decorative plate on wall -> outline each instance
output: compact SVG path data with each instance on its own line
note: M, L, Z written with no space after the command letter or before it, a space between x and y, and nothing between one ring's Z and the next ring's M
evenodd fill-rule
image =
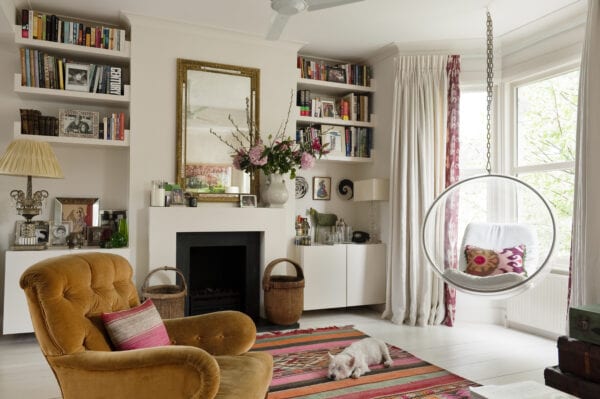
M353 182L348 179L344 179L339 182L338 188L338 192L341 198L347 200L349 200L353 198Z
M298 199L303 198L306 194L307 193L309 188L307 180L304 177L298 176L295 179L295 198Z

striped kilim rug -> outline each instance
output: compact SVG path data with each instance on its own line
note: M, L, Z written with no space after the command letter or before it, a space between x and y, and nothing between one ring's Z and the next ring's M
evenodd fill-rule
M459 399L470 398L468 387L476 384L422 360L399 348L388 345L394 365L388 369L380 365L370 367L371 372L357 379L346 379L338 382L327 379L328 353L336 354L355 341L368 336L350 326L258 334L253 350L262 350L271 353L274 359L274 374L267 399L301 398L312 399L337 398L351 399L366 398L391 399L425 398L430 399Z

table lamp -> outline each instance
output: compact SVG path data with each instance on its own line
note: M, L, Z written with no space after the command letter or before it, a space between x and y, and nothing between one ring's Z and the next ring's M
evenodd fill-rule
M52 148L48 142L20 139L11 142L5 153L0 160L0 174L23 176L27 176L27 191L17 190L11 190L10 195L15 201L18 214L22 216L27 220L18 236L24 239L16 244L23 245L34 245L38 243L35 237L35 226L31 219L40 214L44 201L49 195L46 190L32 191L32 177L63 178L63 173Z
M388 200L389 192L389 182L387 179L373 178L372 179L360 180L354 182L354 192L353 199L358 202L365 201L370 201L369 216L369 235L370 237L369 242L374 243L380 243L375 220L375 201L384 201Z

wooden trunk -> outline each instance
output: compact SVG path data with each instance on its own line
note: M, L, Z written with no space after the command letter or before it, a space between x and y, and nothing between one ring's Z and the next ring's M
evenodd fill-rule
M559 366L561 371L573 374L580 377L596 382L600 382L600 346L585 342L565 336L558 337L558 352Z
M547 367L544 371L545 384L559 390L573 395L583 399L596 399L600 398L600 384L589 381L569 373L565 373L557 366L552 367Z
M571 307L569 311L569 336L576 339L598 345L600 345L600 304L595 304L591 305L585 305L577 307Z

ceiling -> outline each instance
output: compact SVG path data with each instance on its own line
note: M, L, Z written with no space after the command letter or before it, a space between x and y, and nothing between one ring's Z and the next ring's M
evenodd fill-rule
M486 6L490 9L494 22L494 36L501 37L516 31L520 28L545 21L550 24L559 19L585 10L586 0L366 0L333 8L301 13L291 17L279 40L305 43L304 53L335 58L361 59L394 42L401 44L448 41L481 40L484 45ZM92 0L0 0L14 3L17 9L28 8L93 19L118 22L124 13L131 13L204 26L236 31L263 38L266 34L275 12L270 8L270 0Z

